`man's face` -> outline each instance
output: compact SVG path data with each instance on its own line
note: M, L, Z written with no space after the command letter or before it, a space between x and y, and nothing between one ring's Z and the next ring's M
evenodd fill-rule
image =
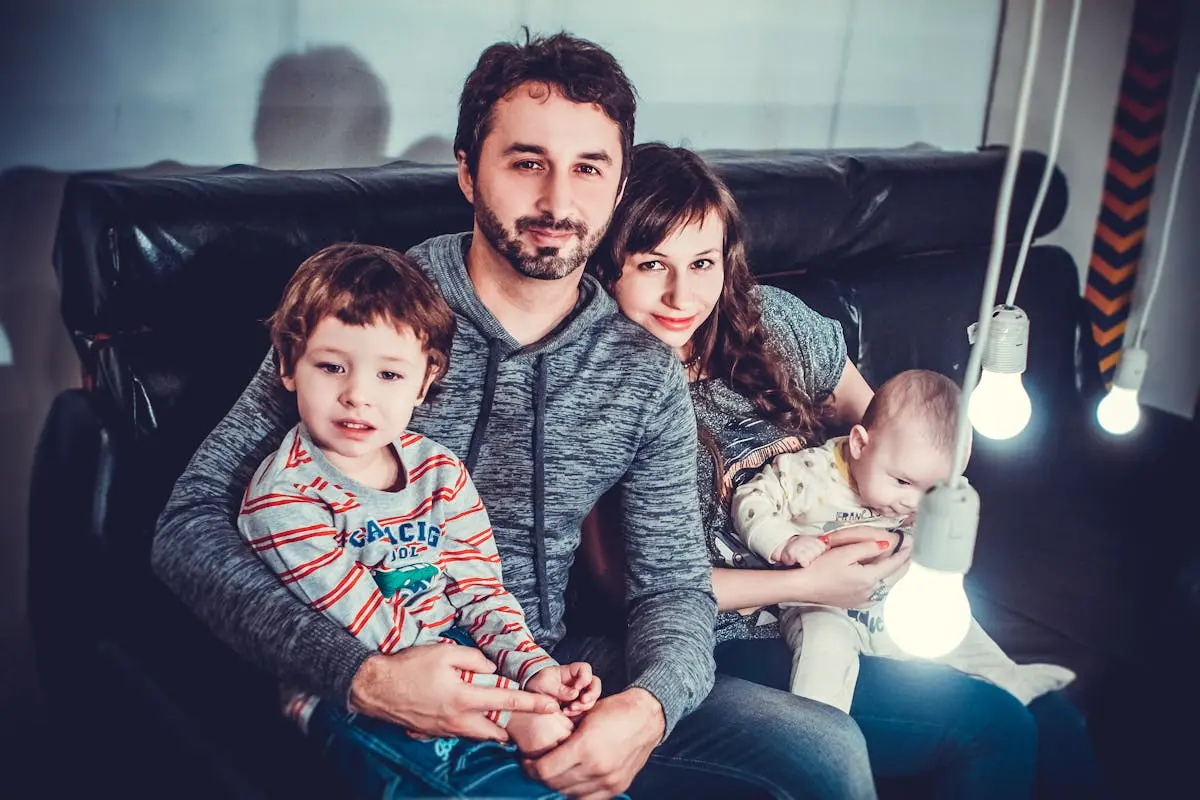
M518 273L534 279L553 280L567 276L583 266L605 232L619 196L622 153L619 127L597 105L574 103L542 84L521 84L492 108L492 129L483 143L475 176L470 175L463 157L459 162L460 185L475 209L476 228L490 247L509 262Z

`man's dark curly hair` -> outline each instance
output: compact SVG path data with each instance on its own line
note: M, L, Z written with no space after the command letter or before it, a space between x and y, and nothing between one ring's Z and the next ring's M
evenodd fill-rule
M627 177L634 134L636 100L633 86L614 57L598 45L565 33L531 38L526 28L524 44L506 42L493 44L484 51L465 83L460 97L458 124L453 146L456 154L463 151L471 176L476 175L482 144L491 130L493 109L496 103L524 83L540 83L555 90L574 103L597 103L620 130L622 150L621 179Z

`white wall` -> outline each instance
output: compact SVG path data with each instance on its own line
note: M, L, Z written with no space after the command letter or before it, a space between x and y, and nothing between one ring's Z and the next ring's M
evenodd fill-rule
M972 149L979 143L1000 0L695 0L686 5L648 0L572 3L549 0L407 0L361 0L355 3L314 0L112 0L88 3L59 0L30 0L13 11L2 41L0 92L5 121L0 131L0 167L30 163L64 170L127 167L165 159L211 165L256 161L252 133L261 79L273 57L319 45L349 46L382 82L391 117L384 157L395 157L426 137L452 138L461 83L486 44L515 37L522 23L541 33L564 28L608 46L626 68L640 92L639 138L689 142L693 147L799 147L901 145L921 141L952 149Z
M1189 144L1160 284L1152 304L1144 344L1151 358L1142 392L1148 403L1192 418L1200 401L1200 234L1196 224L1200 217L1200 120L1196 121ZM1134 295L1129 331L1138 324L1164 243L1164 228L1167 198L1181 148L1184 122L1195 77L1200 70L1200 7L1192 6L1184 22L1153 196L1149 213L1146 245Z
M1109 146L1135 0L1083 0L1059 161L1068 181L1070 202L1062 225L1044 240L1066 248L1079 267L1081 292L1084 286L1102 197ZM1162 284L1153 308L1154 323L1148 328L1146 344L1152 359L1141 397L1146 404L1189 418L1193 416L1200 386L1200 334L1195 309L1200 299L1200 272L1193 267L1200 255L1193 222L1200 214L1200 195L1197 191L1200 163L1200 142L1193 141L1177 214ZM1162 224L1174 162L1177 157L1191 81L1200 66L1200 8L1192 6L1181 38L1173 91L1151 203L1147 234L1128 331L1132 333L1162 242ZM1047 0L1038 68L1024 147L1047 151L1070 14L1070 0ZM988 142L1010 142L1033 0L1009 0L1000 53L992 112L989 119Z

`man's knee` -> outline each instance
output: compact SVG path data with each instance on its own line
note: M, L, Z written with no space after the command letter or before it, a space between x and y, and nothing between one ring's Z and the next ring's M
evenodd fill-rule
M728 758L754 776L776 796L835 797L841 798L874 797L874 792L865 739L857 724L846 714L832 707L782 691L720 676L710 699L713 704L707 711L720 721L723 758Z
M842 711L826 704L789 695L781 705L777 719L777 735L781 748L786 751L789 742L804 742L807 747L818 741L818 746L848 752L866 752L866 743L860 728L850 716Z

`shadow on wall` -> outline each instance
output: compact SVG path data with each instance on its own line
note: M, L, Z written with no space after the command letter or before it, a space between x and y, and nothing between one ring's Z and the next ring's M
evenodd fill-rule
M385 85L365 60L347 46L318 46L301 52L283 54L272 62L262 80L253 135L258 166L274 169L373 166L393 160L385 155L391 117ZM454 163L452 140L432 133L414 141L396 158L426 164Z
M274 169L371 166L386 162L385 150L390 122L390 111L383 82L362 58L345 46L326 46L282 55L271 63L262 82L253 134L258 166Z

